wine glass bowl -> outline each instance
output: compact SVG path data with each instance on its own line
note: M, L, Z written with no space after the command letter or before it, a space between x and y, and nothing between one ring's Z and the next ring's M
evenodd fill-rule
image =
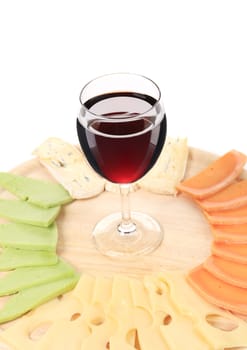
M80 144L89 163L99 175L112 182L119 184L122 201L122 211L111 215L101 220L96 226L93 233L93 237L97 247L103 254L113 256L125 256L145 254L155 249L163 239L163 231L161 227L154 219L143 213L130 212L128 202L129 185L144 176L154 165L164 145L166 134L166 118L158 86L151 80L141 75L126 73L116 73L99 77L86 84L82 90L80 96L81 107L77 121L77 132Z

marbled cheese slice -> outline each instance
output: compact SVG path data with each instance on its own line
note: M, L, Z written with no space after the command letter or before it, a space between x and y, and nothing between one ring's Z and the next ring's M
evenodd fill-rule
M97 195L104 191L105 180L95 173L88 163L83 153L74 146L58 138L51 137L53 138L49 138L32 153L37 156L40 162L51 174L70 194L72 198L77 199L89 198Z
M138 183L140 187L154 193L163 194L175 195L177 192L176 187L179 182L183 179L185 173L188 157L189 151L186 138L174 138L168 137L159 158L154 166Z

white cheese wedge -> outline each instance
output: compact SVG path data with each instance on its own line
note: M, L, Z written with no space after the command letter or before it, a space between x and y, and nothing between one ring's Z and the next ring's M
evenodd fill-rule
M176 187L179 182L183 179L185 172L188 158L189 150L186 138L174 138L168 137L159 158L154 166L138 183L140 187L151 192L161 194L175 195L177 192Z
M84 154L74 146L58 138L52 137L43 142L33 153L38 158L40 162L51 174L70 194L72 198L77 199L89 198L97 195L104 191L105 184L105 180L98 175L89 165Z

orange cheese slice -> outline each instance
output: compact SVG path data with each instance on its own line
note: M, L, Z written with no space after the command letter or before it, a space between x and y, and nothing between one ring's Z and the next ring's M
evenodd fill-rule
M222 242L213 242L211 248L213 254L219 257L242 264L247 264L247 244L234 244Z
M226 242L238 244L239 243L243 243L247 244L247 223L243 223L245 224L225 225L211 225L211 230L214 237L215 241L224 241Z
M240 314L247 315L247 289L231 285L217 278L206 270L201 265L190 271L187 277L189 284L203 297L209 302L217 306Z
M239 176L247 159L246 155L235 150L230 151L213 162L205 169L196 175L190 178L185 180L178 185L177 189L190 195L196 198L205 198L219 191L229 185L235 179Z
M209 211L222 210L226 210L236 208L247 204L247 180L244 180L233 183L220 191L209 197L205 199L197 201L198 203L204 210Z
M239 208L228 210L209 212L204 211L204 213L206 217L211 224L224 225L228 225L243 224L247 223L247 205L246 205Z
M240 287L245 288L247 288L247 265L245 264L238 263L231 261L215 256L210 256L203 264L204 269L205 269L216 277L226 282L227 283Z

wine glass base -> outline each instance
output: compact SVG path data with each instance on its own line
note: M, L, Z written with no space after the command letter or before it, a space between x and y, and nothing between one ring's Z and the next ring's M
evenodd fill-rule
M116 213L112 214L102 219L95 227L93 233L93 238L97 248L102 254L113 257L127 257L145 255L155 250L161 243L163 241L164 233L162 228L158 222L150 216L146 214L138 212L131 212L131 218L133 223L129 225L129 233L124 233L119 227L121 220L121 213Z

